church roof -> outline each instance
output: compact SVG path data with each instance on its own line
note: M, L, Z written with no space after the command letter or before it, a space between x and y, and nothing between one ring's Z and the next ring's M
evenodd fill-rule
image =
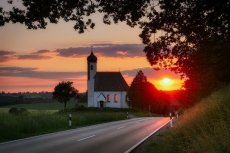
M125 80L120 72L97 72L94 78L95 79L95 83L94 90L97 91L127 91L129 87Z
M97 58L93 53L92 51L91 54L87 57L87 61L90 62L97 62Z

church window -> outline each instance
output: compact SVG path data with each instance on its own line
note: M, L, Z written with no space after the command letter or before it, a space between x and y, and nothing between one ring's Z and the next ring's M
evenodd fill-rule
M118 102L118 95L116 93L114 96L114 102Z
M108 93L107 98L107 102L110 102L110 95Z
M93 70L93 65L91 65L91 70Z

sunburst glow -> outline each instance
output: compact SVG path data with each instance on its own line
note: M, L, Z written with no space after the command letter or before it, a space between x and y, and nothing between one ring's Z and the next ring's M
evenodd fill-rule
M165 78L161 81L165 84L169 84L171 80L169 78Z

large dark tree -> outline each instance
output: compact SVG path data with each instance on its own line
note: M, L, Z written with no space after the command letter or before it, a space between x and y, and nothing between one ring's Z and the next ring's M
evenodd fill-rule
M154 85L147 81L147 78L141 70L137 72L137 74L133 80L129 89L127 93L128 101L127 103L129 107L137 108L143 110L148 110L150 105L153 113L162 113L164 103L160 103L159 104L160 100L156 98L160 95L158 95L158 91Z
M73 82L68 82L70 81L65 82L63 81L59 83L57 84L59 85L55 86L53 93L52 91L53 96L53 100L54 99L64 104L64 109L66 109L66 103L73 98L75 98L77 96L78 92L79 91L72 86Z
M84 32L88 26L92 28L96 25L93 22L88 16L97 11L104 14L103 22L107 24L116 23L124 21L131 27L138 26L142 29L140 36L145 47L144 52L150 64L156 69L164 67L169 68L183 76L188 78L185 84L185 88L198 91L207 86L202 84L205 81L211 91L218 88L219 84L230 83L229 70L229 60L225 60L230 58L229 52L230 32L230 0L211 1L211 0L124 0L71 0L21 0L23 5L25 6L25 10L15 8L11 11L5 12L0 7L0 26L2 26L10 21L14 23L18 22L24 24L30 29L45 28L48 23L56 23L63 18L66 22L71 21L76 21L74 28L80 33ZM155 33L162 34L155 40ZM218 86L212 83L212 77L214 82L218 82ZM13 0L8 0L10 4Z

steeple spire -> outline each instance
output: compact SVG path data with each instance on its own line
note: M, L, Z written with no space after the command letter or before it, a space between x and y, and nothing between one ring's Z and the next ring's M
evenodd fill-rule
M97 62L97 58L93 53L93 46L91 46L91 54L87 57L87 61L90 62Z

